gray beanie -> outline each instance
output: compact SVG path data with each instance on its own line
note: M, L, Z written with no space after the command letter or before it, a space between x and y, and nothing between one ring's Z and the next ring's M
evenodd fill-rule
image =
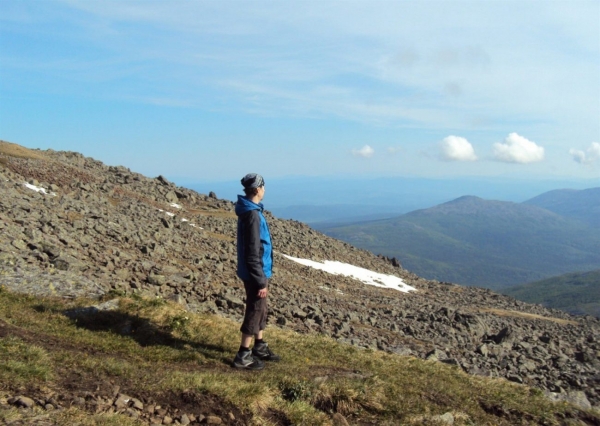
M250 173L246 175L241 179L241 183L245 189L256 188L258 188L264 185L264 180L262 176L258 174L254 173Z

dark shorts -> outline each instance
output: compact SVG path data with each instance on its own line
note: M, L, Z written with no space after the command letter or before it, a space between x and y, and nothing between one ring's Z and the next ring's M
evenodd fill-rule
M259 298L258 295L259 287L252 283L245 281L244 285L246 293L246 303L244 319L240 330L243 334L250 335L255 335L259 333L259 331L264 330L266 326L268 306L267 305L267 297L263 298Z

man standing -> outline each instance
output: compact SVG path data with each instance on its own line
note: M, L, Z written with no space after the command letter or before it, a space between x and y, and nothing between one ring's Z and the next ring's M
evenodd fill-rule
M263 338L263 332L266 326L267 312L268 279L272 276L272 262L273 258L270 232L264 216L262 200L265 192L264 179L256 173L251 173L243 177L241 181L244 188L245 196L239 195L235 210L238 217L237 244L238 263L237 274L239 278L243 280L246 293L246 302L244 319L240 330L242 334L240 347L233 362L235 368L258 370L264 368L264 361L279 361L280 357L272 352ZM250 345L254 336L254 347L250 351Z

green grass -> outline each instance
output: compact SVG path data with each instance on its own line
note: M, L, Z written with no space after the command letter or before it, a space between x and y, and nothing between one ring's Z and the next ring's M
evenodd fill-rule
M0 320L6 323L4 337L0 337L0 393L13 394L22 386L33 388L42 386L60 392L64 377L75 374L83 381L111 380L124 386L148 394L191 390L219 397L252 416L253 424L269 424L268 413L274 410L283 414L295 425L330 425L335 412L344 415L351 424L360 421L383 425L414 424L435 424L435 416L452 412L457 425L570 424L564 419L578 416L579 411L572 406L548 402L539 391L502 380L469 376L453 366L344 345L320 335L307 335L273 327L267 328L266 337L271 347L283 357L282 362L270 364L261 372L234 371L229 365L239 344L239 324L217 316L192 314L175 305L158 300L121 298L119 311L75 321L63 315L64 310L93 303L82 300L71 302L30 297L3 291L0 295ZM100 416L72 409L59 413L41 412L57 424L79 423L88 425L135 424L131 419L117 416ZM4 408L0 413L0 420L26 415L20 411ZM492 412L503 412L503 417Z
M0 381L13 380L13 383L25 383L31 380L45 381L52 378L52 371L49 365L50 358L45 350L34 345L30 345L23 343L19 338L8 337L0 340L0 359L4 361L0 365Z

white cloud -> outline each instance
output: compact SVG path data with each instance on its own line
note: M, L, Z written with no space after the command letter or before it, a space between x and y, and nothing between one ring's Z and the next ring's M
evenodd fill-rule
M374 153L374 149L368 145L364 145L361 149L353 149L352 152L353 155L362 157L367 158L371 158Z
M600 160L600 143L594 141L586 151L571 149L569 152L572 157L574 161L584 165L589 165L594 163Z
M465 138L451 135L443 139L440 144L441 152L441 156L444 160L451 161L474 161L478 160L473 147Z
M503 143L494 143L494 156L498 161L523 164L542 161L544 158L544 148L516 133L510 133Z

